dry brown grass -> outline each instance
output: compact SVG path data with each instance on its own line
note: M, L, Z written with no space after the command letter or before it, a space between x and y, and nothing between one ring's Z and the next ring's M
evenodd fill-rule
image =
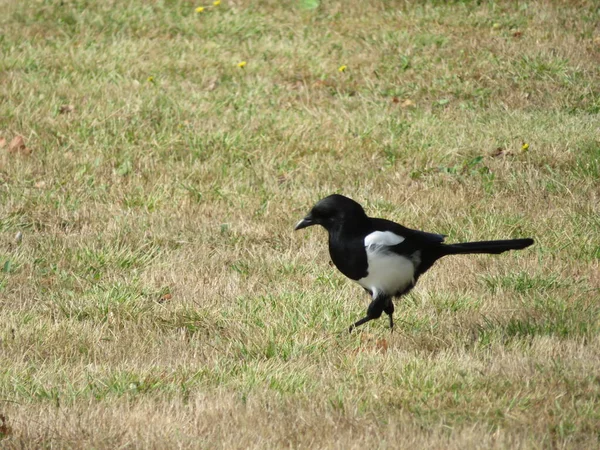
M600 437L600 269L599 11L595 1L468 2L323 2L316 10L302 9L296 3L228 1L197 15L190 1L27 2L0 0L0 138L7 140L0 153L0 445L4 448L308 448L597 448ZM536 247L502 256L455 257L440 262L397 307L398 331L391 335L382 320L351 336L340 332L363 313L367 298L329 265L324 233L317 230L295 235L291 227L317 199L334 191L361 201L370 215L388 217L411 227L448 234L450 241L532 236ZM5 148L15 135L22 135L31 154ZM499 147L505 156L491 156Z

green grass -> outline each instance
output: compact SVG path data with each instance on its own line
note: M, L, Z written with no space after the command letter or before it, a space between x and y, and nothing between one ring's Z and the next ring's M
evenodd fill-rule
M290 448L597 448L600 417L600 307L599 98L600 11L595 2L524 1L224 2L196 14L197 3L181 0L115 2L0 0L0 138L7 141L0 149L0 435L2 448ZM412 227L447 234L449 242L532 236L535 247L501 256L462 256L441 260L397 306L395 333L381 319L350 336L343 331L365 311L368 296L329 265L325 233L315 229L293 234L293 226L318 199L336 191L359 200L371 215L385 217ZM8 144L19 134L32 154L9 152Z

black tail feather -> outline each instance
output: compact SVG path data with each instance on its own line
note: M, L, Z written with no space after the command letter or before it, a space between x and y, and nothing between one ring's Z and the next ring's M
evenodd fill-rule
M464 243L444 245L443 247L443 256L457 254L499 254L506 251L523 249L530 246L534 243L534 239L527 238L525 239L502 240L488 241L484 241Z

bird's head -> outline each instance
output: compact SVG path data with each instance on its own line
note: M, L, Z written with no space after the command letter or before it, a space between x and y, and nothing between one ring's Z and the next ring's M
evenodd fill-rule
M314 225L320 225L329 231L331 231L345 223L350 223L359 222L367 217L360 204L349 198L338 194L334 194L324 198L315 204L307 216L297 223L294 230L299 230Z

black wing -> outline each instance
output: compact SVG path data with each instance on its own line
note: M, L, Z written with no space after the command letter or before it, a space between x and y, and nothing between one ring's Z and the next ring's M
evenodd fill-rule
M413 255L418 254L417 258L413 261L415 264L415 271L414 278L415 284L421 274L426 271L444 254L443 250L446 246L443 244L445 237L444 235L420 231L407 228L394 222L383 219L371 219L373 225L377 230L384 231L390 231L404 237L405 240L394 246L389 247L390 251L413 259Z
M390 231L398 235L403 237L412 244L423 247L436 246L444 242L445 236L440 234L431 233L407 228L399 224L385 219L375 218L371 218L371 221L374 231Z

